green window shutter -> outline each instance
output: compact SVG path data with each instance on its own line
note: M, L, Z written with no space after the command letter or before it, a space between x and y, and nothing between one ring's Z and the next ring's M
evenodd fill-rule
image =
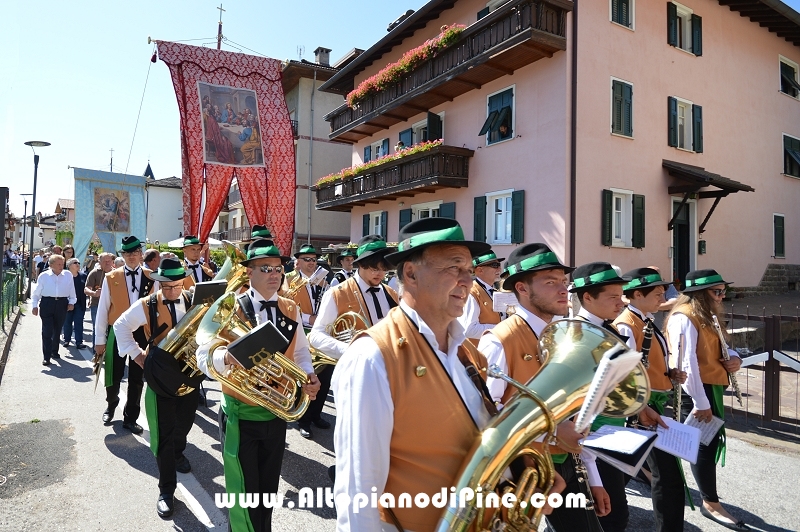
M775 215L773 218L774 222L774 257L785 257L785 240L784 217Z
M678 24L679 22L677 12L677 5L671 2L667 2L667 12L668 34L668 44L672 46L678 46Z
M366 236L370 234L370 214L364 214L362 218L362 236Z
M613 192L609 190L602 190L602 212L601 235L601 244L604 246L612 246L612 227L613 205Z
M363 162L369 162L371 159L371 146L367 146L365 147L364 148L364 158Z
M692 111L693 127L692 131L693 137L693 148L696 153L703 153L703 135L702 112L702 107L698 105L692 105Z
M632 121L632 86L628 84L622 83L622 129L624 135L633 136Z
M381 231L380 236L385 240L387 239L388 219L388 211L382 211L380 217L381 215Z
M512 191L512 214L511 243L516 244L524 242L524 190Z
M448 203L444 203L440 204L439 209L439 217L443 218L456 219L455 213L456 213L456 202L450 202Z
M702 18L694 14L691 15L692 47L692 52L697 56L702 56Z
M487 7L478 12L477 15L477 20L479 20L485 16L489 14L491 8Z
M485 196L479 196L474 198L473 223L473 240L480 242L486 242L486 215L487 201Z
M412 209L401 209L399 212L399 229L402 230L404 226L412 221Z
M385 156L389 154L389 140L390 139L386 138L382 140L381 147L381 156Z
M678 120L677 99L672 97L668 97L668 145L674 147L678 147Z
M427 112L427 125L428 139L426 140L433 141L438 140L443 138L443 132L442 121L438 114Z
M619 24L629 27L631 26L630 7L630 0L619 0Z
M613 108L612 113L612 132L618 134L622 134L623 130L622 126L623 120L623 96L622 83L618 81L614 80L612 84Z
M633 194L632 224L632 247L641 249L645 247L645 196Z
M413 142L413 132L412 128L407 128L409 129L404 130L399 133L399 141L403 143L405 147L410 147Z

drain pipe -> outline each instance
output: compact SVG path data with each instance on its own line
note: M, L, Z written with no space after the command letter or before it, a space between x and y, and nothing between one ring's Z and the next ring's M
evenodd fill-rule
M313 134L314 130L314 98L316 90L317 72L315 67L314 72L313 84L311 93L310 114L309 157L308 166L309 170L308 177L308 197L307 234L307 244L311 244L311 230L312 192L311 188L313 184L312 182L313 178L312 174L313 160L313 148L314 138Z
M571 122L570 173L570 200L569 259L572 266L576 265L576 227L577 215L576 211L577 197L577 171L576 167L577 155L577 74L578 16L578 0L573 0L572 23L571 92Z

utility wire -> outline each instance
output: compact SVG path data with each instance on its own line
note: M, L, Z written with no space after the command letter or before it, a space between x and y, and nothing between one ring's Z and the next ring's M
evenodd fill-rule
M125 174L127 174L133 147L140 117L147 85L149 79L149 75L152 64L152 61L148 61L148 66L146 78L141 99L134 130L131 145L127 162L125 170ZM156 49L156 45L154 43L154 53Z

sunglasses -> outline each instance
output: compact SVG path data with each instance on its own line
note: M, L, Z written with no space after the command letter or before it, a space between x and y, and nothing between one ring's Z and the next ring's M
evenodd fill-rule
M717 297L724 296L726 293L726 289L725 288L721 289L714 289L709 291L714 294Z
M317 259L313 257L304 257L297 259L308 263L312 262L316 262Z
M491 262L493 263L489 263L481 265L483 267L497 269L501 268L501 263L499 262Z
M268 274L274 272L278 273L282 273L284 271L284 267L282 266L273 266L265 265L259 267L260 271Z

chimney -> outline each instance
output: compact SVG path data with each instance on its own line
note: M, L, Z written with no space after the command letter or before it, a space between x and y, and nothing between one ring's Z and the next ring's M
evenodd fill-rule
M314 50L315 58L315 62L320 65L326 67L330 66L329 57L331 50L323 47L319 47Z

